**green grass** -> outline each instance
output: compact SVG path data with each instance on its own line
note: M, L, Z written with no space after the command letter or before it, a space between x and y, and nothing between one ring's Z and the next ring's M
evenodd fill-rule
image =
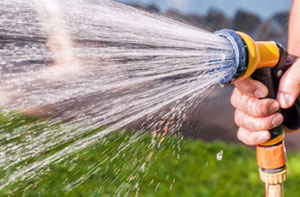
M159 148L150 148L151 136L147 134L137 135L133 132L124 132L116 131L98 143L70 156L59 163L51 164L42 170L35 171L40 176L35 176L31 179L19 180L0 191L1 196L85 196L115 196L120 190L120 196L124 196L128 191L129 196L134 196L138 190L139 196L199 196L203 197L228 196L264 196L264 186L259 179L256 165L255 150L242 145L232 145L219 141L208 143L199 140L185 139L181 141L174 137L165 139ZM298 188L300 181L300 154L291 152L288 156L288 179L285 184L285 190L286 196L299 196L300 192ZM38 119L16 115L12 117L0 116L0 133L9 132L18 127L31 124ZM215 155L223 149L223 160L218 161ZM42 160L46 155L34 158L34 161ZM133 143L121 152L120 149L129 143ZM146 161L145 171L139 170ZM0 179L6 173L0 170ZM149 155L153 153L151 158L148 162ZM139 140L132 142L137 136ZM0 145L7 142L0 141ZM112 160L116 154L120 155ZM177 148L180 142L180 150ZM139 187L135 188L138 182ZM43 125L44 130L47 125Z

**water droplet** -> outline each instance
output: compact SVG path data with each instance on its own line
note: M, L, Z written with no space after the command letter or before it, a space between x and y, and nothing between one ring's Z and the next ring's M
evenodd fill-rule
M160 185L160 181L155 188L155 191L156 193Z
M3 157L5 157L5 153L4 152L0 152L0 158Z
M223 150L221 150L221 151L217 153L216 158L218 161L221 161L223 157Z

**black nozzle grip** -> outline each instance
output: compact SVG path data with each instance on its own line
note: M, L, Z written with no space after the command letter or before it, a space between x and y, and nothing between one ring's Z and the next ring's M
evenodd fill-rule
M277 89L278 89L275 83L276 82L273 77L272 74L272 69L270 68L262 68L257 70L252 74L251 78L258 81L262 82L268 89L269 90L268 94L266 98L271 98L276 99ZM283 124L271 130L270 131L271 136L270 140L271 140L283 134L284 130Z
M292 64L290 63L286 63L276 67L274 68L262 68L255 71L251 77L254 79L259 81L263 83L268 88L269 92L267 97L270 98L276 99L277 94L280 80L282 76L288 69ZM282 125L278 127L273 129L270 131L271 135L271 139L273 139L282 134L283 130L283 124L286 127L292 130L296 130L296 129L300 128L300 104L298 100L296 100L296 101L292 107L288 109L282 109L279 111L283 114L284 118L284 121Z

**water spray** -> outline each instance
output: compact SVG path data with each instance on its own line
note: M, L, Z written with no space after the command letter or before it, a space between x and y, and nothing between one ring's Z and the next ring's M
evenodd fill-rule
M229 30L222 30L212 34L203 30L171 20L171 19L137 10L110 0L67 0L63 1L45 0L9 0L0 2L0 18L1 24L0 41L0 107L8 111L32 112L51 117L51 123L36 136L36 124L44 128L44 123L37 123L30 127L26 126L3 132L0 151L5 153L0 159L0 166L3 172L0 177L0 189L9 188L20 180L29 189L33 181L40 176L39 172L53 164L61 162L67 167L73 160L63 161L67 158L99 142L107 136L137 120L146 116L150 117L164 107L175 104L170 113L173 118L164 118L161 125L175 124L164 130L156 127L157 121L153 120L150 131L173 134L181 127L185 109L200 98L217 83L229 83L249 77L263 81L270 89L270 97L275 98L280 77L291 64L287 59L287 55L281 45L271 42L255 42L247 35ZM281 126L271 131L272 137L270 141L257 147L261 176L269 188L281 186L286 177L285 154L283 141L285 129ZM298 116L288 116L284 125L292 129L298 127ZM96 173L95 166L89 166L89 172L83 177L79 177L75 185L87 180ZM140 138L136 137L128 143L123 143L117 150L124 150ZM75 187L71 181L61 186L62 189L70 190ZM122 182L116 195L121 195L127 189ZM282 110L283 114L299 113L294 106L290 111ZM97 169L104 169L106 164L96 164ZM57 128L57 123L66 122L62 127ZM154 137L150 145L156 143ZM115 158L126 154L117 154ZM108 155L104 160L111 160ZM121 170L117 165L115 170ZM268 188L268 193L274 191ZM109 126L100 130L105 125ZM124 181L127 185L128 178ZM22 188L18 183L17 188ZM144 144L141 150L145 149Z
M249 36L241 32L237 32L226 29L215 32L214 33L226 39L231 43L235 59L233 63L231 72L220 81L222 83L230 83L238 80L242 80L250 77L256 80L260 81L268 87L269 93L267 97L276 99L276 96L280 79L294 61L296 57L290 57L281 44L272 41L256 42ZM257 160L261 180L266 184L266 197L272 197L283 196L283 183L286 179L287 174L286 161L286 152L284 144L284 133L285 127L291 130L297 130L300 126L300 110L298 101L290 109L281 109L281 113L283 114L285 120L283 124L271 130L271 137L269 141L263 144L257 145Z

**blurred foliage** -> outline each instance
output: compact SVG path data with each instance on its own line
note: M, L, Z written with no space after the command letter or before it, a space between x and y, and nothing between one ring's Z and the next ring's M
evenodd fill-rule
M122 196L134 196L138 193L141 196L199 196L203 197L220 196L264 196L264 185L259 179L256 163L255 150L242 145L233 145L218 141L211 143L204 142L200 140L187 139L181 140L177 137L168 137L157 147L151 147L151 135L142 133L116 131L111 135L99 140L99 142L58 162L50 164L45 169L35 171L39 175L27 180L19 180L0 191L0 196L89 196L93 197L102 196L117 196L118 192ZM286 196L296 196L300 194L298 187L300 183L300 168L298 162L300 162L300 154L291 152L288 156L288 166L289 174L285 186ZM38 119L15 115L14 118L8 119L0 115L1 133L4 129L8 131L25 124L31 124ZM223 158L219 162L215 155L223 150ZM145 163L145 170L140 170ZM43 154L38 160L44 158Z

